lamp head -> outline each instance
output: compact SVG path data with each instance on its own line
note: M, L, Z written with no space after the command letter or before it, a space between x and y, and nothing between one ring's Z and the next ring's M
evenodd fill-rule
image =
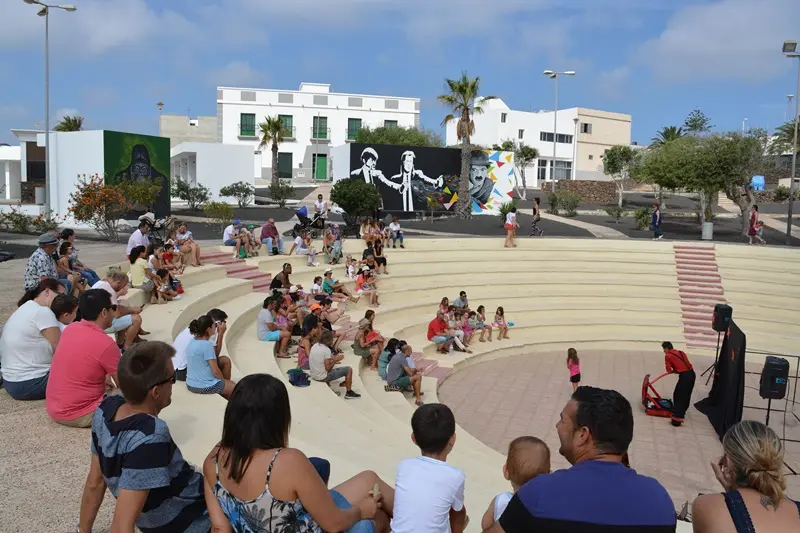
M48 15L48 8L46 7L42 7L40 11L36 14L41 17L44 17Z
M39 3L35 0L25 0L23 1L27 4L34 4Z
M575 75L575 71L565 71L563 74L570 76L574 76Z
M58 6L62 9L69 12L73 12L77 10L77 7L74 5L61 5L63 6Z
M784 41L782 50L784 54L795 53L797 50L797 41L789 40L785 40L787 41Z
M163 109L164 105L164 103L160 101L156 104L159 111L161 111Z
M550 77L555 73L551 70L546 70L542 73L546 76Z

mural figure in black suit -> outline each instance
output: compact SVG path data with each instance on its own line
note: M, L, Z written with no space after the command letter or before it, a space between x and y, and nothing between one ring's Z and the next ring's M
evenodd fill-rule
M431 178L425 175L423 171L414 168L414 161L416 157L413 151L407 150L401 156L401 170L399 174L392 176L391 181L400 185L399 191L402 196L403 207L403 211L414 211L414 196L413 179L422 180L427 183L434 186L438 189L442 189L443 181L441 176L437 178Z
M362 167L351 172L351 178L363 178L367 184L378 185L375 181L376 179L399 192L401 186L385 177L382 171L376 168L378 157L377 153L372 147L368 147L363 150L361 155Z

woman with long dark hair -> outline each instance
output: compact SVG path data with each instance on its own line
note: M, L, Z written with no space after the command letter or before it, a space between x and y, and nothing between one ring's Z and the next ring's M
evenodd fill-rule
M189 391L199 394L218 394L226 398L230 397L235 384L230 378L232 369L230 361L227 357L221 358L216 355L214 344L209 339L216 333L217 326L213 319L206 314L190 322L189 331L194 338L189 343L186 349L187 365L187 374L186 383Z
M9 318L0 337L0 358L5 388L11 397L17 400L39 400L44 399L54 352L60 339L60 327L55 315L50 307L56 296L65 292L65 286L53 278L42 279L33 289L26 292L18 303L18 308Z
M203 465L206 500L214 531L244 533L254 532L273 533L312 533L349 531L355 533L388 532L394 501L394 490L373 472L363 472L329 491L311 461L299 450L287 447L291 422L291 414L288 393L282 381L268 374L251 374L242 379L236 386L226 408L221 441L210 453ZM372 493L375 484L379 489L377 494Z

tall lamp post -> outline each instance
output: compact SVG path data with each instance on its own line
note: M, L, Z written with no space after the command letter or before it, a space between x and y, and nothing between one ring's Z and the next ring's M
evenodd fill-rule
M50 113L49 109L50 105L49 98L49 17L50 9L59 9L70 12L76 11L77 7L73 5L67 5L47 4L39 0L23 0L28 4L42 6L37 16L44 17L45 21L45 129L46 139L45 162L46 166L45 187L45 208L48 213L50 210L50 185L51 181L50 162Z
M161 117L162 111L164 107L164 102L160 101L156 103L159 113L159 126L158 130L159 132L159 136L162 136Z
M791 112L791 107L792 99L796 96L793 94L788 94L787 97L787 107L786 112L784 115L784 123L788 121L788 117Z
M792 222L796 172L798 148L798 121L800 117L800 55L797 51L797 41L788 41L784 41L782 50L785 56L791 59L798 58L798 88L796 93L799 97L795 101L794 128L793 137L791 171L790 194L788 205L788 214L786 238L786 244L791 246L791 238Z
M550 70L546 70L542 73L549 78L555 80L555 98L553 144L552 175L551 174L552 188L552 192L555 192L556 188L556 157L557 135L557 124L558 102L558 78L560 75L571 76L575 76L575 71L570 71L558 72Z
M574 124L573 147L573 160L571 172L571 179L576 181L577 166L578 164L577 160L578 156L578 128L579 118L576 116L573 120Z

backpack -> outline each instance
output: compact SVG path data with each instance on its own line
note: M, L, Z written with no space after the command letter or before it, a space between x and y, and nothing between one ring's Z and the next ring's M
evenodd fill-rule
M298 368L294 368L287 371L287 376L288 374L290 384L296 387L306 387L310 386L310 381L309 377L302 369Z

